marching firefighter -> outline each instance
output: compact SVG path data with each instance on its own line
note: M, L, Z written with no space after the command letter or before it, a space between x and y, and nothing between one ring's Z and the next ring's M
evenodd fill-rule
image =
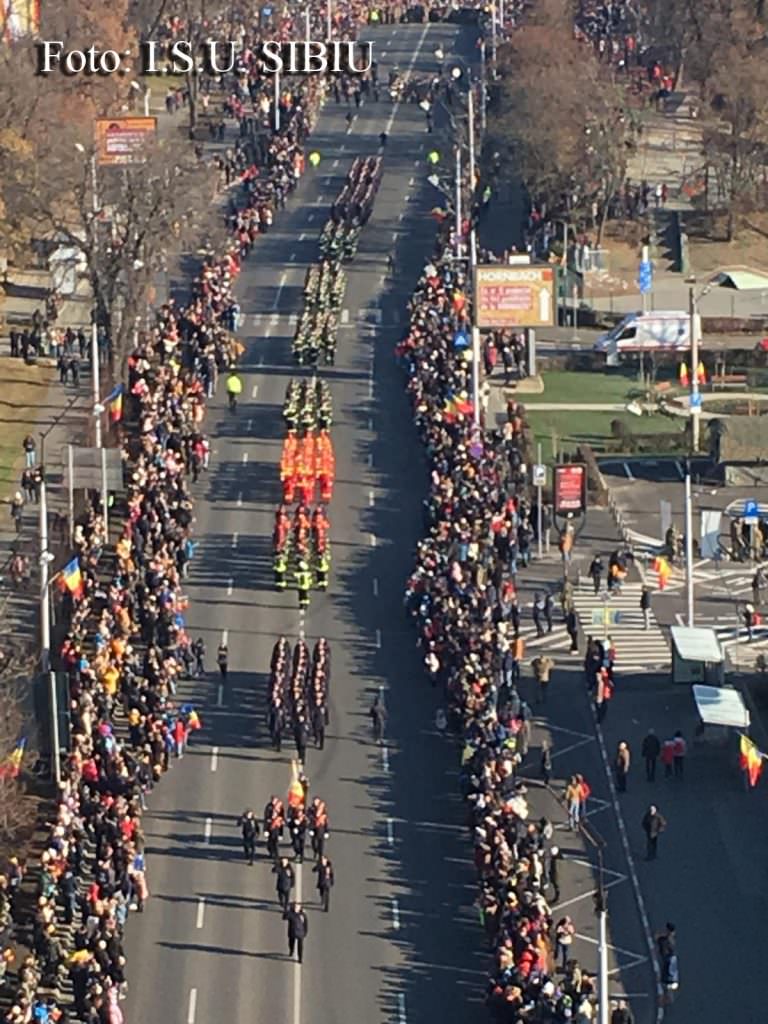
M327 543L323 550L315 555L315 584L318 590L325 591L328 587L330 568L331 563L330 558L330 550Z
M285 547L290 529L290 521L288 513L284 506L280 506L276 513L273 534L273 545L275 552L281 552Z
M274 578L275 586L279 589L285 589L287 585L285 577L288 569L288 558L285 550L278 550L274 557Z
M310 600L310 591L312 584L312 577L308 563L302 558L298 563L296 573L296 588L298 592L298 600L299 608L305 609L309 606Z

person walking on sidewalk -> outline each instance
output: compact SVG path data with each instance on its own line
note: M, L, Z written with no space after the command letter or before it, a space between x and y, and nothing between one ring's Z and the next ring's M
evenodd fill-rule
M631 758L630 751L627 743L623 741L618 744L615 760L615 768L617 791L623 794L627 789L627 778L630 766Z
M593 558L588 571L589 576L592 580L595 596L599 595L604 570L603 563L599 554Z
M647 781L651 782L655 781L656 769L658 759L661 752L661 743L653 728L650 728L643 740L641 748L641 755L644 759L646 776Z
M657 849L659 836L666 828L666 821L660 813L655 805L651 804L642 819L641 824L643 830L646 836L646 860L655 860L657 856Z
M682 780L684 776L684 763L687 752L687 745L685 740L681 731L677 730L674 735L672 748L674 777Z
M36 443L34 438L30 433L23 439L22 446L25 456L25 464L28 469L35 465L36 457Z
M650 627L651 595L651 588L643 585L640 598L640 608L643 614L644 628L647 631Z
M551 678L551 672L555 665L554 661L551 657L544 655L538 655L531 663L532 670L538 687L537 703L543 704L547 704L547 693Z
M20 533L22 529L23 510L25 503L21 492L17 491L14 496L11 502L10 513L12 519L14 523L16 534Z

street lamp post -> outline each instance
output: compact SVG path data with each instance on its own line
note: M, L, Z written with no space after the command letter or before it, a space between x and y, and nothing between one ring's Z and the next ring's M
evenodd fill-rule
M689 279L689 310L691 345L690 392L690 401L692 450L695 454L698 450L700 443L700 424L699 383L697 370L699 362L698 300L695 289L695 279Z
M482 39L480 45L480 110L481 132L484 136L486 129L486 112L487 104L486 81L486 51L485 40Z
M48 681L50 700L51 732L50 739L53 776L58 787L61 780L60 745L58 726L58 698L55 673L51 669L51 633L49 565L53 558L48 546L48 525L47 492L44 464L43 466L39 502L40 555L39 560L41 577L40 581L41 671Z
M280 132L280 72L278 68L275 74L274 99L274 128L275 132Z
M332 0L327 0L326 13L326 19L327 41L331 41L332 37Z
M456 151L455 188L455 255L457 259L461 259L462 251L461 237L462 219L461 179L462 173L461 146L457 144Z

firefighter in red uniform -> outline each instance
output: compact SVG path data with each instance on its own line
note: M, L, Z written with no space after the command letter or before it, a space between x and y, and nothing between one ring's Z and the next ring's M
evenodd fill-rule
M285 547L290 528L290 521L288 513L284 506L281 505L276 513L273 535L273 545L275 553L281 552Z
M323 855L325 842L329 836L329 821L325 802L320 797L315 797L309 809L310 832L313 852L318 860Z

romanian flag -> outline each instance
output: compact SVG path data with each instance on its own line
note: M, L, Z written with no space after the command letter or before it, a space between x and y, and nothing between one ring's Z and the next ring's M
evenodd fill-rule
M473 403L464 395L456 395L450 394L447 398L443 408L443 413L446 418L450 420L466 416L471 416L473 412Z
M122 419L123 409L123 401L124 385L120 383L106 396L105 403L109 410L109 415L110 419L113 423L117 423Z
M763 756L753 741L743 733L740 737L740 767L746 772L750 787L755 787L759 779L762 770L763 762Z
M26 738L21 738L17 743L13 751L4 761L0 766L0 778L11 779L16 779L20 773L21 765L26 744Z
M83 580L77 556L67 563L61 571L61 581L62 589L69 590L73 597L80 599L83 595Z

